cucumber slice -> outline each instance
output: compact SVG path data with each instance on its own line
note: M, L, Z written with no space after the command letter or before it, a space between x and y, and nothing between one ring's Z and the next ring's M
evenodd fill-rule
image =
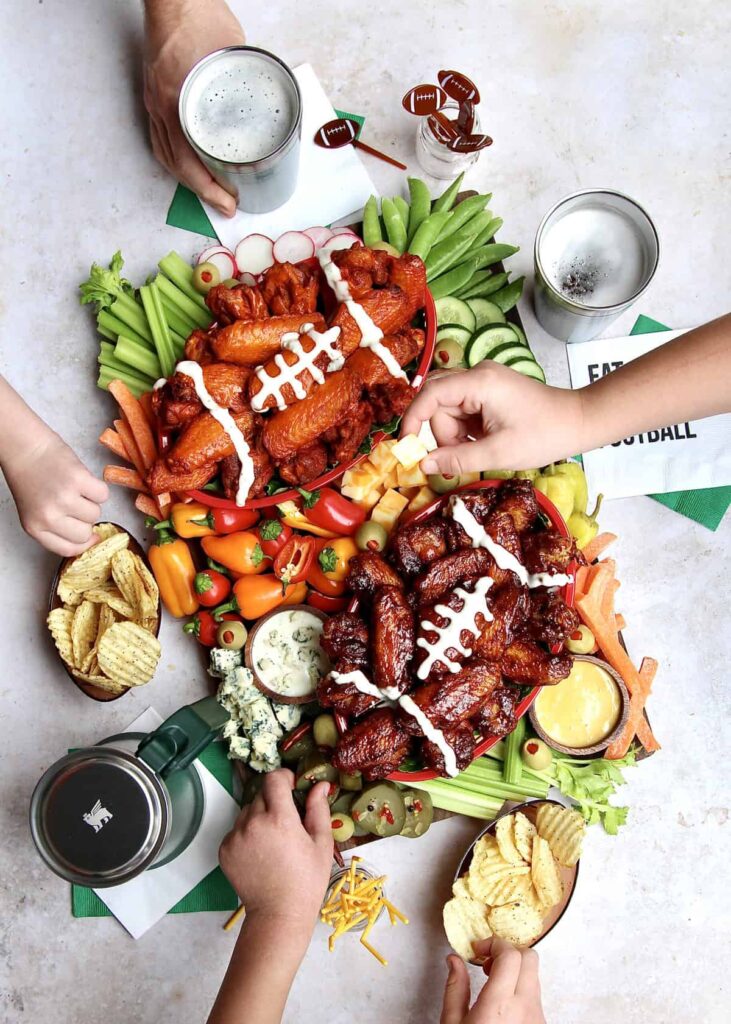
M512 364L511 368L524 375L545 383L545 375L542 369L536 361L532 358L529 359L525 358L523 359L518 359Z
M488 324L475 334L466 349L465 356L468 366L472 367L487 358L491 358L492 353L497 349L508 344L512 346L517 345L517 337L508 325L500 324Z
M475 331L488 324L495 324L506 323L506 317L497 305L486 299L480 297L476 298L465 300L467 305L471 308L475 316L476 320ZM515 330L514 325L510 324L511 328Z
M466 346L472 336L472 332L466 328L458 324L450 323L438 328L436 336L437 343L449 338L458 342L462 347Z
M506 344L491 353L490 359L499 363L506 365L509 359L533 359L532 353L524 346L516 342L512 344Z
M475 314L465 302L450 295L441 297L435 300L435 304L438 325L456 324L467 329L470 333L475 330Z
M530 346L528 342L525 334L521 327L511 321L510 324L511 327L516 334L521 344L530 349Z

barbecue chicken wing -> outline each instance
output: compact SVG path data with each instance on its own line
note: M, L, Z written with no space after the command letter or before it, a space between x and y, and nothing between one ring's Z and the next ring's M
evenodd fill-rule
M219 325L227 325L239 320L260 320L265 318L270 314L260 288L243 285L239 285L233 288L229 288L223 283L210 289L205 298L206 303L213 314Z
M266 421L263 431L264 444L276 462L289 459L299 450L313 444L329 429L344 419L358 402L360 389L356 380L346 367L330 375L323 384L305 399L273 415Z
M565 653L554 655L550 654L531 640L521 639L515 641L505 649L500 661L501 672L511 681L536 686L551 685L559 682L570 674L573 661L572 657Z
M558 593L539 589L531 591L528 616L522 630L523 634L533 640L550 646L564 642L580 625L579 614L572 608L568 607Z
M431 646L436 640L436 627L444 628L447 624L447 619L440 613L446 608L459 612L464 608L464 598L454 590L448 593L442 602L435 606L426 607L422 605L417 608L419 623L417 641L419 668L421 672L421 664L428 655L424 644ZM472 649L475 642L475 633L465 627L460 633L459 640L462 648L450 647L445 650L444 657L450 662L462 663L472 656ZM478 632L485 626L488 614L487 600L483 598L478 602L484 612L477 611L474 620L475 627ZM448 664L441 658L434 662L429 671L430 676L450 671ZM472 594L474 587L472 581L465 581L464 590Z
M277 316L292 313L310 313L315 312L318 294L318 272L316 267L311 268L296 266L290 263L274 264L264 273L260 290L271 314Z
M306 324L312 324L317 331L325 330L325 321L319 313L294 313L264 319L250 320L238 320L216 331L212 337L211 348L217 360L253 367L266 363L281 351L282 336L286 333L299 333Z
M453 750L458 771L463 771L474 760L474 753L477 741L472 728L470 724L465 722L449 729L443 730L444 739ZM425 767L432 769L442 775L446 775L446 765L442 751L435 743L425 740L422 744L421 749Z
M576 555L576 545L573 537L562 537L556 530L548 529L533 533L528 532L523 534L521 538L524 560L526 567L531 573L548 572L564 572Z
M389 559L400 574L412 578L425 570L434 561L448 554L448 521L443 519L434 519L424 524L416 524L399 528L394 535L389 546Z
M378 708L364 718L354 722L346 734L340 737L331 762L337 769L351 774L359 770L368 781L384 777L396 770L409 753L412 741L395 712L390 708Z
M328 453L326 447L321 442L316 442L308 447L298 451L289 460L278 462L278 475L285 482L296 486L305 485L320 476L326 470L328 463Z
M492 692L478 713L475 723L483 738L504 736L513 731L517 722L517 707L520 701L520 691L517 687L506 685L501 685Z
M498 489L498 499L496 507L498 511L509 515L518 533L521 533L533 525L539 515L539 508L532 483L528 479L515 478L504 481L503 485Z
M371 598L379 588L386 586L403 588L404 584L397 572L376 552L362 552L351 559L349 565L349 571L346 581L348 588L361 598Z
M327 675L319 681L316 691L317 700L322 707L331 708L337 713L352 718L356 718L372 708L379 703L379 698L371 695L362 693L352 682L338 683L332 675ZM335 668L338 673L346 674L352 671L358 670L363 671L362 666L350 663L346 659L338 662Z
M473 644L473 654L491 661L499 661L506 647L510 645L519 633L529 613L530 601L527 589L512 582L506 582L489 595L489 604L493 619L487 622Z
M432 605L446 597L455 587L467 581L486 576L495 576L495 562L487 550L482 548L469 548L457 551L433 561L426 570L414 580L413 588L420 605Z
M342 612L329 618L325 622L321 637L321 646L333 665L342 659L359 666L368 665L368 643L369 639L368 626L359 615L347 612Z
M435 728L444 729L472 719L501 684L501 677L499 665L473 657L469 663L461 667L458 672L445 674L435 679L431 678L409 695ZM404 728L413 735L423 735L416 718L403 711Z
M152 405L154 413L162 426L169 428L182 427L204 410L196 392L194 382L187 374L175 372L163 387L153 390L152 395ZM246 383L252 371L247 368L225 363L210 363L203 367L202 375L205 388L217 404L233 412L237 412L247 408Z
M209 411L196 416L185 428L172 448L164 457L169 468L175 472L186 473L213 462L217 462L235 453L235 447L228 433ZM248 409L233 414L234 420L248 442L253 439L255 426L254 414Z
M415 634L413 613L401 588L394 586L385 586L376 591L372 605L371 656L374 683L379 689L395 691L401 696L410 684L409 669L415 648Z

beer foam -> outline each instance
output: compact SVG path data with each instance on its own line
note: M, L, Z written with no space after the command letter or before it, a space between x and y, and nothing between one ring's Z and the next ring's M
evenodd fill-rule
M259 160L278 149L290 132L296 118L297 102L294 88L285 71L277 64L256 53L233 52L223 54L200 69L190 86L183 111L189 133L201 150L219 160L237 163Z

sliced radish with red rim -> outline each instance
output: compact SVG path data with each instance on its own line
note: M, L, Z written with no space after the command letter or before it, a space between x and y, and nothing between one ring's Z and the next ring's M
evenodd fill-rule
M240 273L248 273L254 275L258 275L273 265L274 261L272 240L266 236L258 233L254 233L247 236L238 243L235 252L235 261Z
M333 233L329 228L316 226L304 229L303 233L310 237L316 249L320 248L332 237Z
M198 258L197 265L204 263L210 263L215 266L219 272L222 281L237 277L238 272L234 255L228 250L223 248L205 250Z
M274 242L273 252L275 260L280 263L290 262L288 263L296 264L313 256L316 248L312 238L303 232L295 231L287 231Z
M345 249L349 249L355 245L363 245L362 240L352 232L335 235L322 247L326 251L332 251Z
M336 227L330 229L331 236L334 236L346 234L353 235L356 237L358 237L354 231L350 227L344 226Z
M250 286L255 286L258 279L252 274L248 272L244 272L239 276L239 280L242 284Z

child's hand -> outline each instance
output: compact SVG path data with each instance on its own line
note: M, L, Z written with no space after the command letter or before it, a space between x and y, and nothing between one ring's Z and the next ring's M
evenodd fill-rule
M294 774L286 768L267 774L260 792L249 806L243 809L233 829L223 841L220 852L221 867L240 897L246 909L247 920L258 916L268 920L278 919L286 926L303 926L313 929L328 885L333 855L333 843L326 783L317 783L308 794L305 819L301 822L292 794Z
M423 421L429 421L439 447L421 462L424 473L450 475L492 469L532 469L581 451L582 415L581 393L547 386L498 363L487 361L470 370L447 372L426 383L403 417L401 435L418 433Z
M494 937L474 945L476 955L487 957L483 969L489 977L470 1011L470 984L466 965L460 957L451 954L447 959L449 969L440 1024L545 1024L541 1001L537 953L532 949L518 950L504 940Z
M100 518L100 505L109 498L107 485L93 476L57 434L42 425L37 444L24 452L18 451L3 463L3 470L17 507L20 520L25 531L47 549L65 557L78 555L99 540L91 528Z

